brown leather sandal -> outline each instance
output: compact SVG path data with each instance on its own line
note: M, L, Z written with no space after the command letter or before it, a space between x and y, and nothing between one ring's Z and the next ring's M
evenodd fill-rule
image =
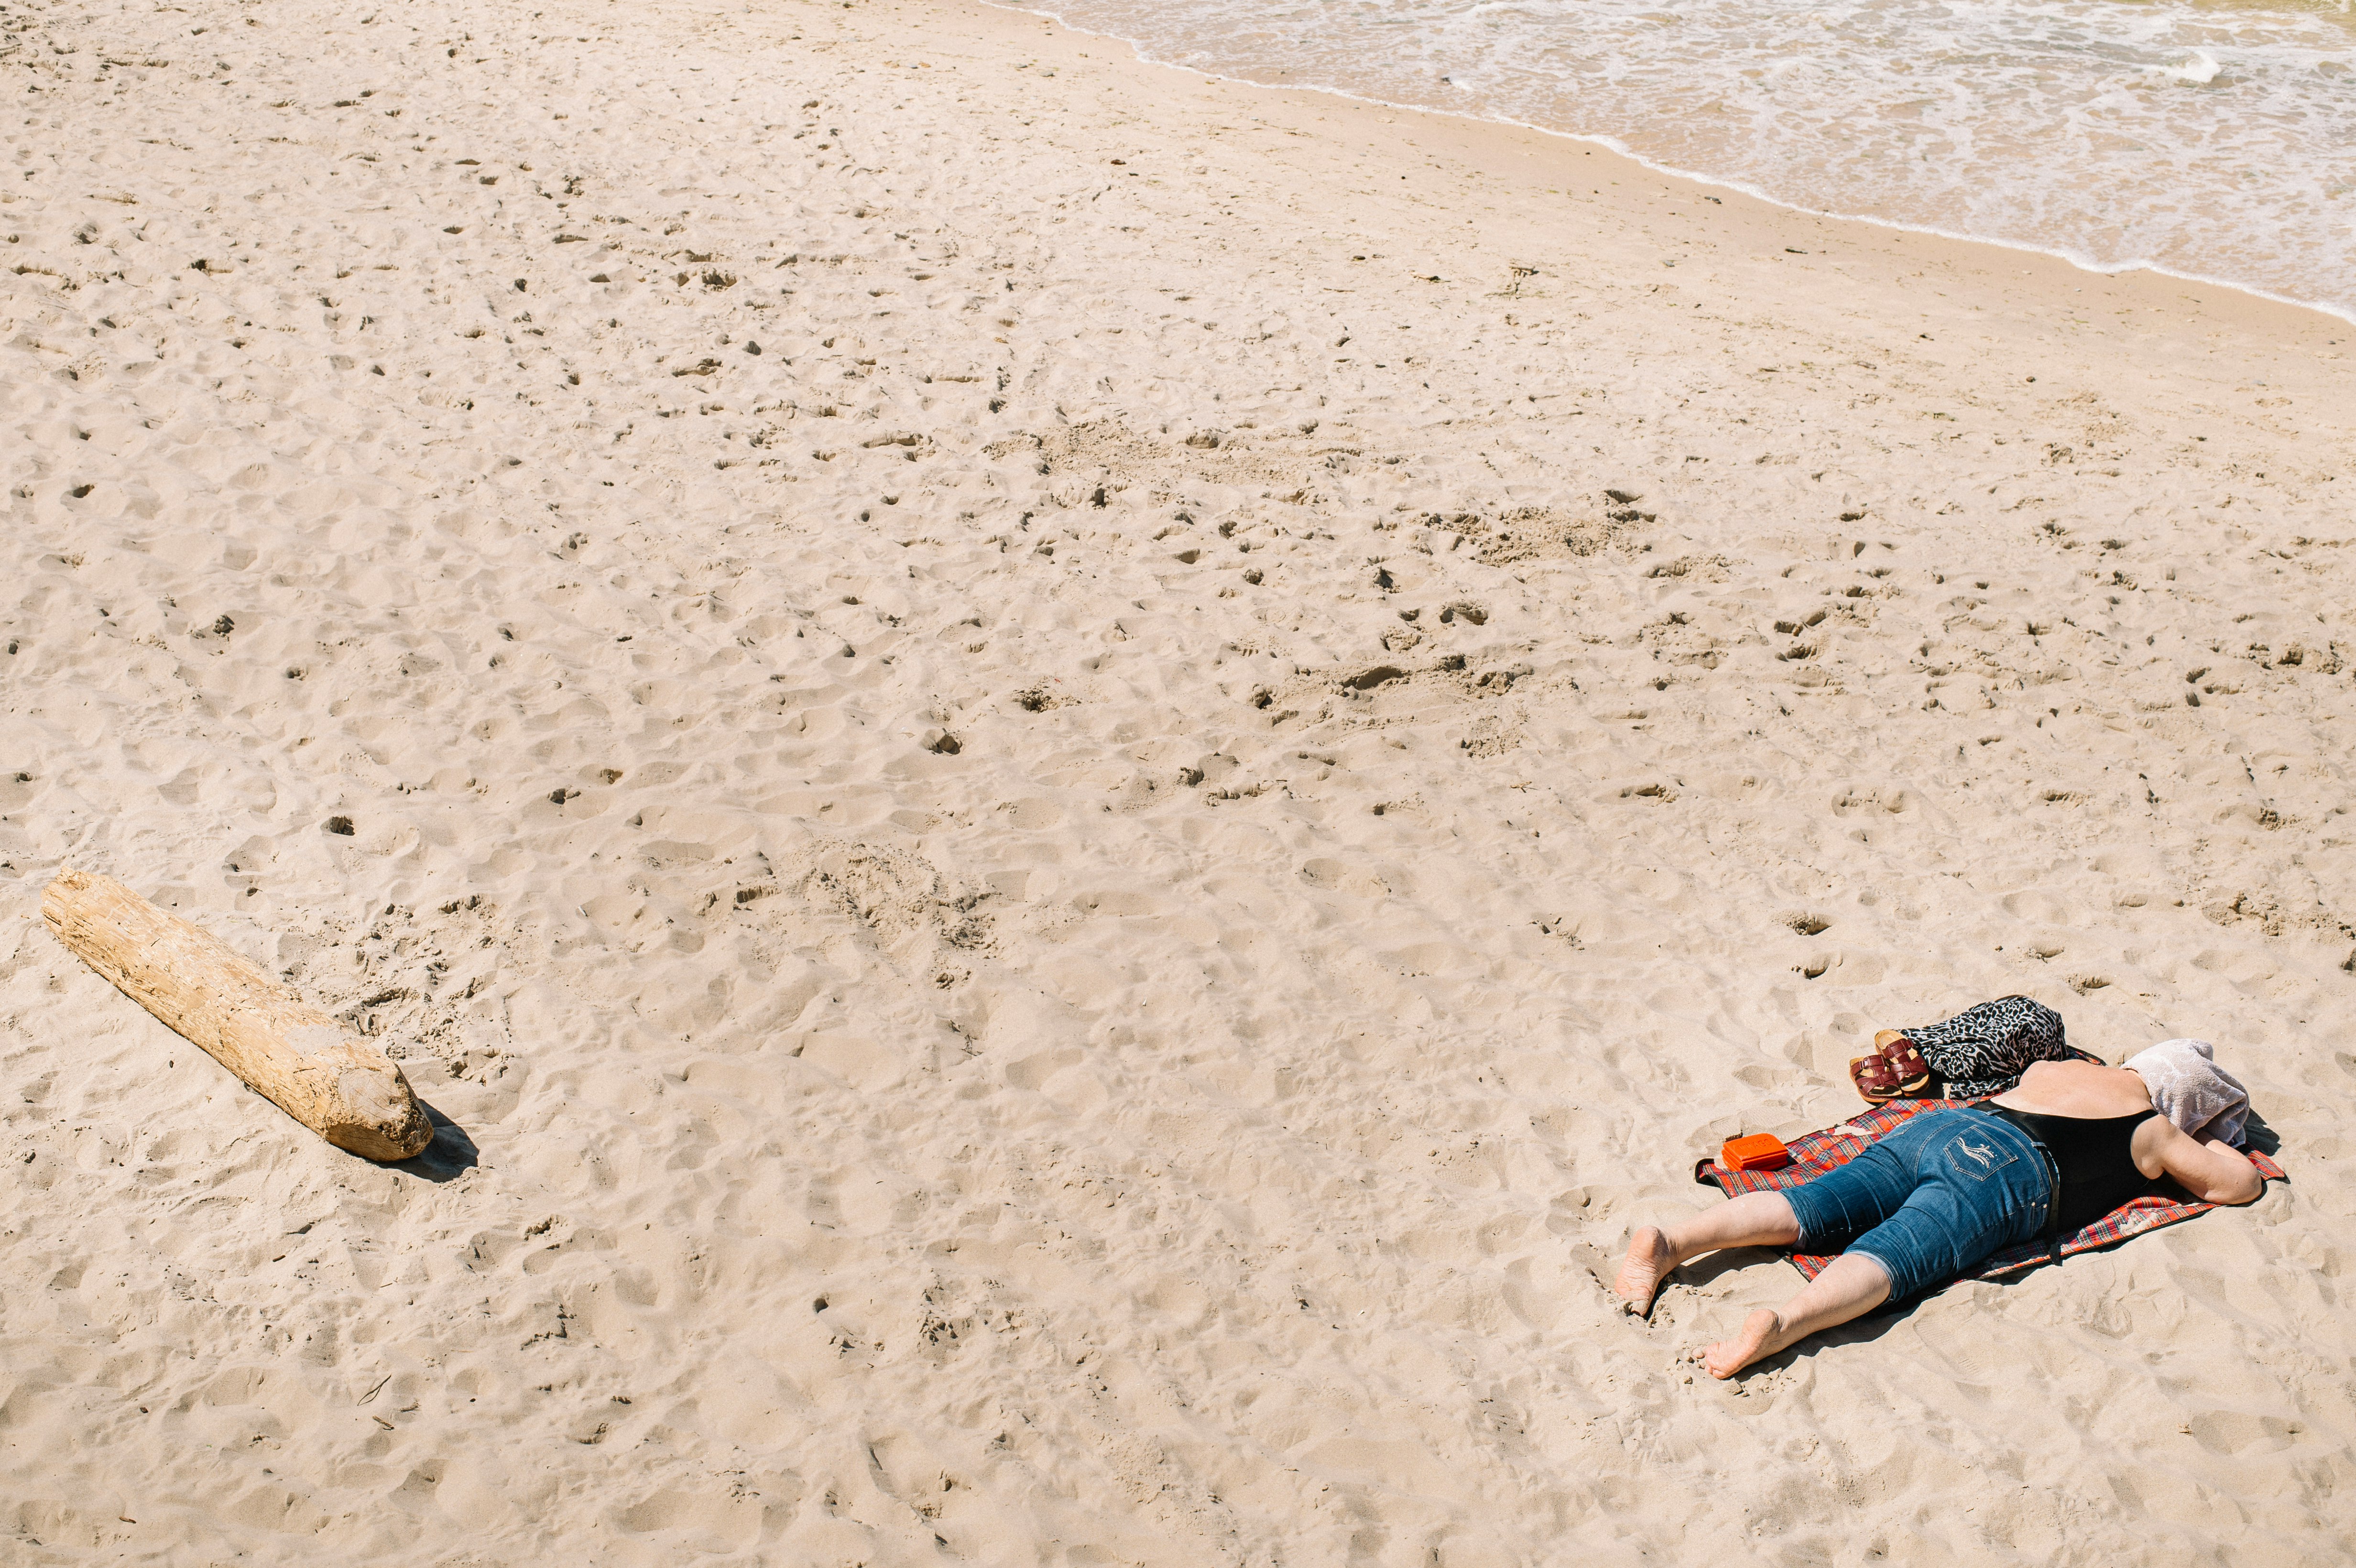
M1860 1094L1869 1104L1879 1104L1897 1098L1926 1098L1937 1095L1936 1075L1913 1042L1896 1031L1884 1030L1877 1037L1874 1053L1850 1061L1850 1075Z
M1849 1072L1854 1086L1868 1104L1877 1105L1901 1095L1902 1091L1894 1069L1886 1057L1878 1052L1853 1060L1849 1062Z
M1934 1072L1912 1041L1898 1031L1885 1030L1876 1036L1876 1051L1890 1066L1901 1085L1901 1093L1912 1096L1928 1093Z

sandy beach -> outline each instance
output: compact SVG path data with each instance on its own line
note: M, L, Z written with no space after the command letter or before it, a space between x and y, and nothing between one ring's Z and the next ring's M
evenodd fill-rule
M1119 44L970 2L321 5L18 5L0 38L0 1558L11 1563L1507 1565L1576 1563L2338 1564L2356 1527L2356 1330L2349 1315L2356 940L2356 326L2226 292L1786 211L1554 137L1149 67ZM1873 1317L1718 1384L1686 1358L1798 1279L1762 1255L1681 1273L1645 1323L1605 1288L1632 1224L1721 1201L1690 1173L1730 1136L1821 1128L1860 1108L1844 1069L1874 1033L2022 992L2105 1059L2193 1034L2248 1084L2289 1177L2254 1205ZM91 973L42 926L39 892L62 866L109 873L215 933L387 1047L443 1124L424 1157L387 1168L328 1147Z

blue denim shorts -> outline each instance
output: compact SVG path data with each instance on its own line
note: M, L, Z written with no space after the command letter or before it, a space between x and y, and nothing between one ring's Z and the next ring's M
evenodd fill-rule
M1944 1285L1997 1251L2040 1235L2053 1195L2044 1155L2022 1130L1995 1115L1960 1108L1921 1113L1842 1166L1783 1192L1799 1221L1799 1251L1815 1253L1858 1253L1873 1258L1889 1274L1893 1302Z

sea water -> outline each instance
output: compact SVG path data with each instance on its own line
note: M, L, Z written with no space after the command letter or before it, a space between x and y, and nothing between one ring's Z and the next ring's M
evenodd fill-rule
M1051 0L1023 6L1134 44L1144 57L1217 75L1524 123L1602 143L1657 167L1743 189L1791 206L2051 251L2105 272L2146 266L2319 306L2356 322L2356 18L2350 0L1734 0L1717 5L1633 0Z

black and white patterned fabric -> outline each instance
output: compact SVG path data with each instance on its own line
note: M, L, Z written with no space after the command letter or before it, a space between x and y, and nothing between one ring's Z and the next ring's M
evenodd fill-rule
M2027 1067L2034 1061L2069 1060L2076 1055L2065 1042L2063 1021L2058 1013L2025 997L2015 996L1975 1006L1943 1022L1902 1030L1944 1081L1944 1094L1949 1099L1978 1099L2014 1089Z

